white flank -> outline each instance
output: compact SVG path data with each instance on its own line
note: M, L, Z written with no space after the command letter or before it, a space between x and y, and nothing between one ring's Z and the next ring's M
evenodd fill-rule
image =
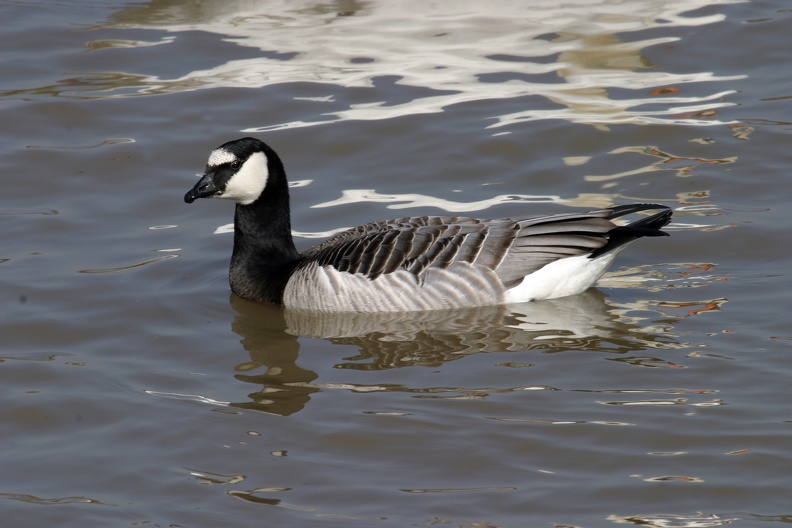
M218 148L213 151L210 155L207 163L209 166L214 167L227 163L231 163L237 159L235 155L227 150Z
M363 275L340 272L331 267L310 266L298 270L290 279L284 292L284 305L289 308L323 312L401 312L448 309L502 304L505 300L503 285L494 272L486 268L465 264L455 264L446 269L430 268L423 273L420 281L404 269L371 280Z
M584 292L596 282L605 272L611 264L616 256L627 244L615 251L593 259L585 255L564 258L550 263L533 273L526 276L520 284L510 289L506 293L507 302L512 303L550 299L574 295Z
M216 197L220 198L229 199L243 205L248 205L257 199L261 194L266 186L268 178L268 164L266 155L262 152L254 152L243 164L241 168L230 178L223 192ZM214 156L220 150L216 150L211 154ZM213 159L210 155L210 164Z

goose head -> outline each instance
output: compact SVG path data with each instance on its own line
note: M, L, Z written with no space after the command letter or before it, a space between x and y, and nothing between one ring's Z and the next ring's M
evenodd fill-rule
M262 195L271 177L283 176L282 164L276 153L268 146L258 139L247 137L225 143L211 152L203 175L191 190L184 196L185 202L190 203L199 198L220 198L232 200L241 205L250 205Z

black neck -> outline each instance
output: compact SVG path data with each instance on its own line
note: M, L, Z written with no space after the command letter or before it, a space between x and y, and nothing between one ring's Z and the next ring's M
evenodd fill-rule
M300 255L294 246L291 231L288 190L286 180L269 182L266 189L256 201L248 205L236 205L234 228L234 245L230 269L230 277L231 289L238 295L247 299L281 305L285 285L291 273L300 260Z

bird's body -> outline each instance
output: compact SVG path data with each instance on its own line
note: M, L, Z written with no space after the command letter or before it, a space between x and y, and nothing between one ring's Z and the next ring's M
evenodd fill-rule
M450 216L423 216L373 222L344 231L303 253L296 251L291 234L288 187L283 166L275 151L257 139L245 138L224 144L211 153L204 176L184 198L189 203L200 197L230 198L236 201L234 248L230 268L231 291L244 298L304 310L326 312L388 312L446 309L547 299L582 293L598 280L621 250L638 237L665 235L660 229L670 221L671 210L655 204L634 204L586 212L490 220ZM650 209L662 211L621 227L610 220L621 216Z

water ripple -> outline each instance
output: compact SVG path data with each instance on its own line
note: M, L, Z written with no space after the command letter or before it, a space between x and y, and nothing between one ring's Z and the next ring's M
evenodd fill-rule
M54 150L81 150L94 149L117 144L128 143L135 143L135 140L131 138L107 138L107 139L94 143L83 145L28 145L27 149Z
M0 499L19 501L37 505L77 504L86 504L111 505L92 498L81 496L75 496L48 498L44 498L28 494L10 493L0 493Z
M450 213L457 212L471 212L484 210L497 205L512 203L568 203L558 196L548 195L528 195L516 194L500 195L482 200L467 202L449 200L437 197L411 193L399 194L381 194L373 189L351 189L342 191L342 196L337 199L313 205L310 208L324 208L365 202L380 203L391 203L386 208L391 209L405 209L421 207L435 207Z
M106 268L99 268L78 270L78 273L92 274L107 273L117 273L154 263L176 258L180 255L171 254L150 259L125 266ZM163 249L158 251L172 251L177 249Z
M71 73L51 86L15 90L4 95L34 95L87 98L150 96L227 87L261 88L286 83L311 83L311 94L295 94L294 98L316 106L313 119L261 124L244 130L254 132L319 125L348 120L381 120L411 115L443 112L450 105L479 101L541 97L546 105L526 104L524 109L491 116L483 126L493 129L539 119L560 119L600 126L621 123L670 123L700 127L733 122L719 120L717 109L735 105L726 99L737 90L721 86L745 75L720 76L708 71L677 73L663 70L642 54L648 48L668 45L680 39L674 36L642 36L648 30L714 25L726 20L723 14L689 15L691 11L707 6L732 4L740 0L701 0L602 2L578 0L561 3L538 1L499 0L479 4L444 1L429 3L419 1L354 3L342 14L335 9L318 9L309 0L258 3L241 0L229 0L219 10L208 4L161 6L155 2L117 11L101 29L138 29L168 31L167 35L147 41L111 38L86 42L85 49L94 53L178 53L179 33L201 31L240 47L234 57L216 65L168 77L137 72L102 71ZM377 100L339 98L337 88L375 89ZM717 90L698 86L718 83Z

